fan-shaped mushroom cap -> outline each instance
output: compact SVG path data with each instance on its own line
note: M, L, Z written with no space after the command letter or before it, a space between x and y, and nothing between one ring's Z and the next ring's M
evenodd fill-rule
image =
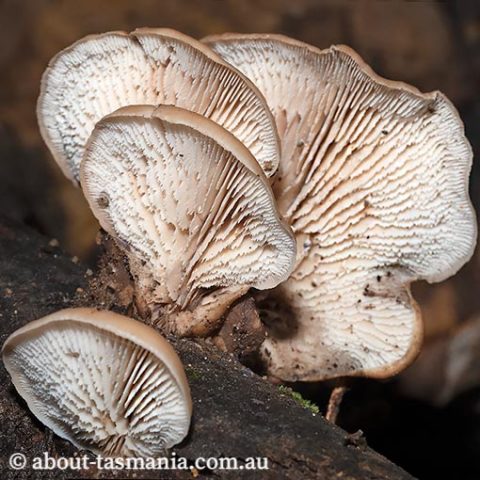
M17 390L38 419L57 434L81 448L90 450L97 454L116 456L154 457L183 440L189 429L192 406L189 387L180 359L166 340L152 328L133 319L107 311L79 308L63 310L30 323L13 333L6 341L2 349L3 361Z
M472 153L456 110L441 92L425 94L403 83L385 80L377 75L349 47L335 46L323 51L282 36L229 34L204 39L208 45L252 80L264 95L275 118L281 141L282 157L273 187L280 211L296 233L299 250L296 267L291 278L276 290L275 295L289 312L281 320L270 324L270 338L265 342L263 353L271 373L286 380L317 380L346 375L388 376L403 368L417 353L422 335L420 313L409 293L409 284L416 280L439 281L455 273L472 255L476 239L476 221L468 195L468 182Z
M164 326L181 334L206 334L232 302L252 286L259 289L272 288L288 277L293 267L296 250L293 234L278 216L270 187L263 171L245 146L219 125L197 114L175 107L125 107L98 123L89 141L81 168L81 185L92 209L104 229L114 237L127 252L131 268L144 300L149 305L165 306L161 313L164 322L174 312L177 319ZM194 310L195 320L190 317Z
M38 120L43 138L66 176L78 182L78 172L86 142L97 121L121 107L137 104L169 104L178 106L210 118L231 132L251 151L267 174L272 175L278 164L278 141L273 119L263 98L254 85L240 73L230 66L203 44L174 30L164 29L139 29L132 33L117 32L88 36L58 54L53 58L44 74L37 109Z

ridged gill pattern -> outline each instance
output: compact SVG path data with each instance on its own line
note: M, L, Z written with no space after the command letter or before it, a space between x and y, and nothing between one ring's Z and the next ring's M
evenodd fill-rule
M29 407L46 425L78 446L106 456L156 457L182 439L188 430L190 418L182 393L171 374L159 358L135 343L107 331L74 321L64 320L60 323L52 323L42 335L32 337L16 346L9 354L10 368L19 380L17 386L23 397L29 399Z
M317 380L345 375L388 375L395 371L418 350L421 334L419 314L410 297L408 284L416 279L439 281L456 272L471 256L476 237L475 216L468 197L468 179L471 163L471 151L457 112L441 93L421 95L412 87L378 78L349 48L335 47L322 51L282 36L227 35L205 40L218 53L252 80L264 95L275 118L281 142L282 157L273 187L280 211L291 225L297 237L299 256L294 274L272 294L281 305L279 316L270 311L270 335L262 350L271 373L285 380Z
M44 74L38 106L38 117L44 139L67 176L78 181L79 168L87 140L97 122L103 117L124 106L144 104L155 105L174 105L198 113L215 121L236 136L252 153L269 176L275 172L279 160L278 142L272 117L262 98L241 75L221 62L216 61L195 46L195 40L159 29L155 31L137 31L130 35L119 32L87 37L73 45L56 56Z
M151 292L143 294L152 303L176 305L180 311L190 306L199 294L212 288L253 286L259 288L271 288L287 278L293 265L295 254L295 241L279 219L270 188L265 179L256 174L212 139L189 127L160 120L137 117L118 117L102 121L95 130L82 167L82 187L102 226L116 238L129 255L132 269L138 280L138 284Z

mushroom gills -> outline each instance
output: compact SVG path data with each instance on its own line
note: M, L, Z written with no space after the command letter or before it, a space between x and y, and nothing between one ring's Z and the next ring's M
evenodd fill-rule
M77 184L79 177L79 169L87 141L97 122L103 117L122 107L133 105L150 104L155 105L166 104L178 106L212 119L234 135L249 149L270 176L274 173L279 162L278 140L273 118L261 95L253 84L204 45L192 38L170 29L139 29L132 33L116 32L87 36L55 56L44 73L37 108L37 116L42 136L65 175Z
M476 242L476 219L468 194L468 178L471 166L472 152L457 111L441 92L422 94L412 86L380 78L349 47L337 46L322 50L280 35L258 35L226 34L206 38L204 42L253 81L265 97L274 116L281 141L281 160L273 185L280 213L291 225L297 238L299 253L293 275L272 293L271 305L279 299L288 314L279 324L269 320L269 337L264 344L263 353L268 372L285 380L319 380L347 375L388 376L405 367L418 354L422 333L420 313L409 292L409 284L414 280L440 281L455 273L471 256Z
M171 106L151 107L146 106L121 109L98 123L89 141L81 168L81 185L93 211L103 228L122 245L128 243L129 249L125 251L136 283L137 295L153 314L150 318L165 330L183 335L206 335L218 326L218 321L231 303L252 287L261 289L272 288L288 277L295 261L296 247L293 235L278 214L268 180L253 156L233 135L212 121L191 112Z
M57 434L79 447L106 456L156 457L182 440L188 432L191 413L191 400L188 386L182 366L172 347L153 329L132 319L109 312L102 312L91 309L73 309L63 311L33 322L14 333L5 343L3 350L3 360L16 388L36 417Z

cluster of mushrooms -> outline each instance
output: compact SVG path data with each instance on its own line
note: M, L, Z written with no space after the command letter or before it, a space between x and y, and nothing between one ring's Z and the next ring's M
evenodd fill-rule
M141 317L157 328L107 312L67 310L32 323L10 336L3 349L4 360L17 388L37 416L57 433L83 448L115 455L154 455L182 440L188 431L192 403L180 360L156 330L182 336L214 336L232 304L254 289L267 334L259 353L267 373L284 381L315 381L344 376L388 377L405 367L417 355L423 334L420 311L409 291L415 280L440 281L455 273L471 256L476 242L476 218L467 192L472 153L456 109L441 92L422 94L412 86L380 78L349 47L337 46L322 50L280 35L223 34L198 41L173 30L146 28L129 33L115 32L86 37L55 56L44 74L37 112L42 136L65 175L82 189L97 220L125 254L135 287L135 302Z

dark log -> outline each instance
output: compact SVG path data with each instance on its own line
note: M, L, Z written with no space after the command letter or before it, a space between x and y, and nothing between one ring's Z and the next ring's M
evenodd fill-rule
M30 468L16 471L10 468L8 462L11 454L18 452L25 454L29 463L46 452L51 456L72 457L84 454L65 441L53 435L34 418L16 393L4 368L0 366L0 407L2 426L0 433L0 477L5 480L39 478L53 479L80 478L193 478L198 474L200 478L331 479L369 480L376 479L400 480L413 478L401 469L367 447L361 435L350 435L316 415L240 364L233 355L225 354L207 343L172 339L175 347L184 362L191 386L194 405L194 417L191 431L186 441L174 450L177 457L185 457L191 460L200 457L236 457L244 468L247 457L267 457L269 469L255 472L243 469L235 471L215 470L197 472L188 470L166 471L100 471L90 465L89 470L32 472ZM0 339L2 343L9 334L29 321L69 306L91 306L95 295L91 290L87 268L62 253L56 245L28 228L6 220L0 220Z

